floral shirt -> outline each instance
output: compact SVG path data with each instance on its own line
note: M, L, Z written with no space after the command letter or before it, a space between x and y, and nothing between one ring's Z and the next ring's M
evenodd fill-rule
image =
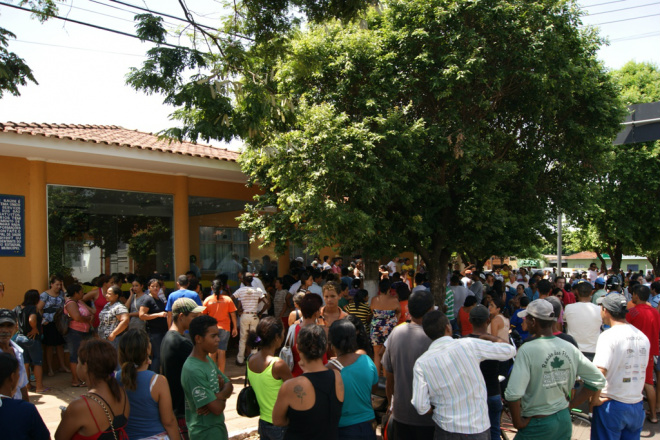
M116 329L119 324L119 315L126 313L129 313L128 310L121 302L118 301L112 304L107 303L99 314L99 322L98 333L103 339L107 339L110 334Z
M59 296L55 297L51 296L46 290L40 294L40 300L44 302L43 315L43 323L52 322L55 313L59 308L63 308L65 303L65 297L62 291Z

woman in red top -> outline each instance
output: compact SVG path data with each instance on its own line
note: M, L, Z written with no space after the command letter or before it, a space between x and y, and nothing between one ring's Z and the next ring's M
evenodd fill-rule
M463 306L459 308L458 319L458 324L461 336L465 336L473 333L473 327L469 320L469 316L470 312L474 307L477 303L476 296L471 295L466 298Z
M212 285L213 294L206 298L203 304L206 308L202 313L214 317L217 321L217 326L219 330L219 343L217 352L211 355L218 367L218 369L224 373L226 361L226 352L228 344L230 332L232 337L237 337L237 326L236 307L233 301L229 295L230 293L219 279L214 279Z
M291 344L293 357L294 357L294 366L292 372L293 377L300 376L303 372L303 371L300 365L300 354L296 346L296 343L300 330L304 327L315 325L317 320L320 316L320 310L322 305L322 301L319 295L311 293L304 296L300 302L300 308L303 318L290 327L287 337L287 341ZM328 360L327 353L323 355L323 363L326 364Z
M95 310L92 325L94 328L98 328L99 324L99 314L107 302L105 295L108 287L110 287L111 283L110 277L106 275L102 275L97 278L96 283L99 289L95 289L88 292L83 296L83 301L87 302L91 301Z
M79 359L77 370L79 377L87 383L89 389L87 393L71 403L63 413L61 421L55 434L55 440L124 440L129 439L125 431L130 409L126 394L120 387L114 375L118 360L117 351L108 341L96 339L90 339L82 343L79 352Z

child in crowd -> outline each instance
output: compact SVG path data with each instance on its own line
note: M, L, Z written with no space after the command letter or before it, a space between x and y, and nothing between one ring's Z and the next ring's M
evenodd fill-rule
M192 320L189 327L190 337L194 344L193 351L184 364L181 376L181 380L186 402L185 417L191 439L200 440L210 439L217 440L228 440L228 433L223 412L226 405L226 400L232 395L233 387L229 379L218 369L216 364L209 355L218 351L219 335L216 318L206 315L201 315Z
M526 309L530 301L527 296L523 296L519 298L519 307L514 313L510 321L511 330L516 330L520 336L524 342L529 336L529 332L523 328L523 318L519 317L520 312Z

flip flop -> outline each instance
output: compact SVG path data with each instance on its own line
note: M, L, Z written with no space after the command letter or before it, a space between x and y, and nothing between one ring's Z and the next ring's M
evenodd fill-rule
M85 385L85 383L84 382L80 382L76 384L71 384L71 387L84 387Z
M657 418L654 422L650 417L650 415L647 415L646 418L647 421L652 424L657 424L658 422Z
M34 393L41 394L51 391L53 389L50 387L44 387L44 389L42 390L34 390Z

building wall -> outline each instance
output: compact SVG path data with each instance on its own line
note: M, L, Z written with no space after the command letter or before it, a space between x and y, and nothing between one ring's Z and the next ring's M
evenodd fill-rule
M18 195L25 196L25 241L26 252L24 257L0 257L0 282L5 283L5 297L0 299L0 307L12 308L21 301L25 292L33 288L42 291L47 288L48 272L47 213L46 186L50 184L118 190L173 194L175 201L174 223L175 233L175 273L188 271L190 250L195 248L191 238L192 225L188 217L188 196L215 197L250 201L255 191L242 184L152 173L62 164L4 156L0 156L0 194Z

